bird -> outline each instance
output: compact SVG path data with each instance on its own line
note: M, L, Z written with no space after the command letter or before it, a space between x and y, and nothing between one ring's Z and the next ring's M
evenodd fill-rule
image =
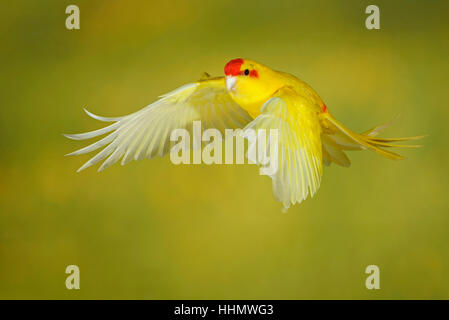
M95 119L112 124L94 131L77 134L64 134L68 139L81 140L95 138L107 134L102 139L67 155L79 155L88 153L102 148L98 153L78 169L79 172L104 160L98 170L99 172L120 160L122 165L134 160L164 155L170 152L170 132L177 128L191 129L193 121L200 121L203 129L214 128L223 133L226 129L275 129L279 131L278 170L271 175L274 197L282 203L284 210L314 195L320 187L324 166L334 164L348 168L351 163L345 152L359 150L370 150L388 159L399 160L405 157L386 149L393 147L404 147L415 148L419 145L396 144L400 142L420 139L424 136L415 136L399 138L379 138L378 135L392 122L376 126L362 133L356 133L337 121L321 98L312 87L295 76L288 73L274 70L260 63L248 59L238 58L225 63L224 76L212 77L206 73L200 80L186 84L166 94L160 96L158 100L135 112L121 117L105 117L96 115L84 109L89 116Z

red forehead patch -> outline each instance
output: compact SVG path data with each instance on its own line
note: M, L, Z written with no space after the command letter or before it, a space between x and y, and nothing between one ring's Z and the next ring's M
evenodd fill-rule
M243 64L244 60L240 58L238 59L234 59L228 62L225 67L224 69L225 75L229 76L230 75L235 76L239 75L241 66Z

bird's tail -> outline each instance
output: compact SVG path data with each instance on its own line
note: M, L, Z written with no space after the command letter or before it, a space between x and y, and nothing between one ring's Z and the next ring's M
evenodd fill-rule
M332 162L344 166L350 166L350 161L344 152L345 150L372 150L384 157L393 160L401 160L405 157L384 148L396 147L399 148L417 148L421 145L405 145L395 143L420 139L426 136L418 136L398 138L377 138L377 135L390 126L392 121L375 127L360 134L353 132L338 121L327 111L324 115L326 129L322 135L323 149L323 158L326 165L328 165Z

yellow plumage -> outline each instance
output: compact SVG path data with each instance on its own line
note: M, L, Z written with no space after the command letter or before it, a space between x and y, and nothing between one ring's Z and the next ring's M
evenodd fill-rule
M376 137L387 125L375 127L361 134L354 133L336 120L331 114L317 93L306 83L287 73L276 71L250 60L236 59L230 61L225 67L225 77L212 78L207 74L199 81L185 85L163 96L156 102L132 114L117 118L100 117L87 112L91 116L101 121L114 122L109 126L89 133L65 135L69 138L80 140L96 137L108 133L106 137L69 155L77 155L87 153L105 147L100 152L82 166L79 171L104 160L99 171L122 159L122 164L135 160L165 155L169 150L169 139L171 131L180 127L191 131L193 121L200 120L204 129L217 127L222 133L226 129L277 129L279 133L278 163L280 168L270 176L273 181L273 190L276 197L286 208L315 194L320 185L323 165L329 165L333 162L342 166L349 166L350 162L344 151L353 150L371 150L389 159L401 159L403 157L384 148L389 147L417 147L400 145L392 143L422 138L416 137L383 139Z

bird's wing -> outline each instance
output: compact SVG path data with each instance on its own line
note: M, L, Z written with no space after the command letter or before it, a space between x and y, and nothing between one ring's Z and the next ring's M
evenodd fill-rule
M245 127L242 134L246 137L246 129L252 129L256 131L260 129L278 129L278 170L273 174L268 175L273 179L273 191L278 201L282 202L285 208L306 199L309 194L313 196L320 186L322 171L322 160L321 129L316 111L310 106L310 102L307 98L300 95L290 88L284 87L279 91L263 105L260 115ZM268 145L273 142L268 138ZM266 136L270 136L267 131Z
M102 148L104 148L77 170L80 171L106 159L98 170L102 170L113 164L122 158L122 165L132 160L139 160L145 158L151 158L157 155L162 156L170 150L170 135L173 129L183 128L191 131L193 121L200 120L203 129L216 128L223 132L225 128L233 129L242 128L252 120L248 113L234 102L226 90L224 77L203 80L185 85L167 94L161 96L159 100L136 112L123 117L109 118L97 116L85 110L88 115L97 120L114 123L106 127L90 132L78 134L66 134L65 136L71 139L78 140L90 139L108 133L104 138L88 146L69 154L70 155L81 155Z

